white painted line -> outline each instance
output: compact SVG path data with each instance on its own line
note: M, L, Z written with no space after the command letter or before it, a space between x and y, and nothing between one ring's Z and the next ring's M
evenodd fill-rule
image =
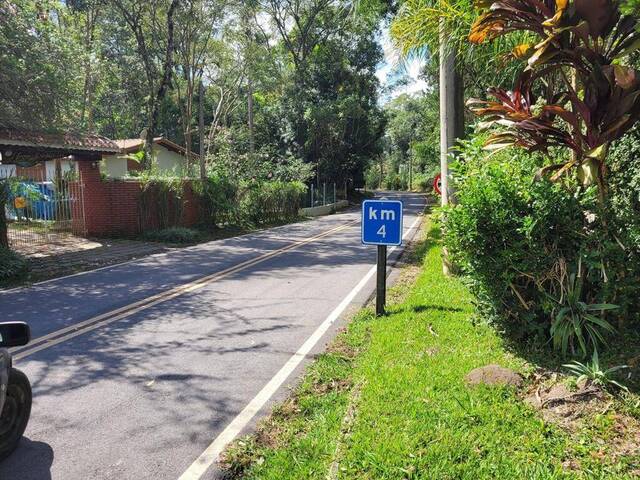
M315 236L294 242L282 248L268 252L258 257L249 259L223 270L182 285L178 286L94 317L33 339L30 345L16 348L10 350L15 360L19 360L42 350L46 349L75 337L130 316L141 311L185 294L197 290L237 272L256 265L287 252L346 229L353 225L356 221L352 221L333 228Z
M236 417L231 422L179 478L179 480L199 480L214 463L218 461L220 455L228 444L234 440L237 436L253 419L276 392L289 376L301 363L331 326L335 322L374 275L377 267L373 266L367 273L304 343L300 348ZM419 215L403 236L405 239L421 218ZM393 247L389 250L389 254L393 252L398 247Z

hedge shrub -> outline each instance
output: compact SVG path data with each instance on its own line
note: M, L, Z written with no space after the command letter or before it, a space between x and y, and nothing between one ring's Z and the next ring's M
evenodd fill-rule
M145 232L143 236L146 240L165 243L184 244L190 244L198 242L202 236L200 232L196 230L182 227L174 227L155 231Z
M5 284L23 277L28 271L28 262L23 257L9 249L0 247L0 284Z
M243 181L237 182L230 178L220 174L212 174L204 181L198 181L193 190L201 197L201 203L204 207L203 222L208 228L213 228L222 224L231 224L243 226L254 226L281 222L296 219L307 189L303 182L291 181Z
M514 338L534 339L545 344L550 337L551 327L560 310L560 303L566 302L571 274L578 275L584 280L580 300L586 304L616 304L620 308L602 315L611 323L624 326L635 320L640 302L640 256L632 241L635 234L622 235L623 225L638 214L626 207L632 196L624 188L615 186L629 183L618 178L613 182L611 201L603 206L598 200L595 187L584 188L569 179L555 184L545 179L535 179L535 173L543 164L543 158L518 150L510 150L489 156L481 148L484 138L475 137L462 147L460 163L453 165L457 204L443 209L444 239L452 261L468 279L481 313Z

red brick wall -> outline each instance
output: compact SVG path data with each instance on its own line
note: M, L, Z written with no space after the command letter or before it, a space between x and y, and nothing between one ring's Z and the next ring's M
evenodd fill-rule
M183 207L182 220L183 225L187 227L191 227L199 223L202 219L200 200L193 190L191 182L185 182L183 202L184 201Z
M151 205L147 207L147 211L141 216L140 207L141 184L137 181L121 180L102 180L98 166L95 162L79 161L79 171L81 176L84 211L84 229L87 236L121 236L130 237L141 233L143 229L148 230L158 228L158 218L157 206ZM192 227L198 223L200 219L199 200L193 192L189 181L185 181L182 212L181 225L187 227ZM81 218L74 218L74 224L82 222Z

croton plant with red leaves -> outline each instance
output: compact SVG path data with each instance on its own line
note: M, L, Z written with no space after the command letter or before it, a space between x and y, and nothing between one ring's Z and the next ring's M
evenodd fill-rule
M505 0L493 1L480 0L476 4L482 13L473 26L469 38L471 42L482 43L513 32L527 32L532 41L518 45L512 56L528 61L512 91L495 88L488 90L493 100L469 100L470 108L485 119L484 125L498 127L498 131L489 139L488 148L497 149L514 145L533 151L547 152L550 147L566 147L576 153L569 160L546 167L541 174L553 173L551 179L556 180L575 167L594 176L603 193L605 187L606 153L611 142L621 137L640 118L640 77L637 71L625 63L629 54L640 48L640 36L637 17L621 14L618 2L605 0Z

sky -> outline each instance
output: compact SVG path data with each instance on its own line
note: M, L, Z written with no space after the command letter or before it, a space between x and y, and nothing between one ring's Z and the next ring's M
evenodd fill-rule
M381 97L382 103L385 103L394 98L404 93L409 94L417 93L423 91L427 88L427 84L423 79L419 78L420 72L424 63L424 59L416 58L407 61L403 61L399 52L394 47L390 38L388 26L383 28L379 37L379 41L383 48L384 54L384 60L379 66L376 74L383 87L388 86L392 86L391 91ZM396 85L403 76L406 76L406 81Z

